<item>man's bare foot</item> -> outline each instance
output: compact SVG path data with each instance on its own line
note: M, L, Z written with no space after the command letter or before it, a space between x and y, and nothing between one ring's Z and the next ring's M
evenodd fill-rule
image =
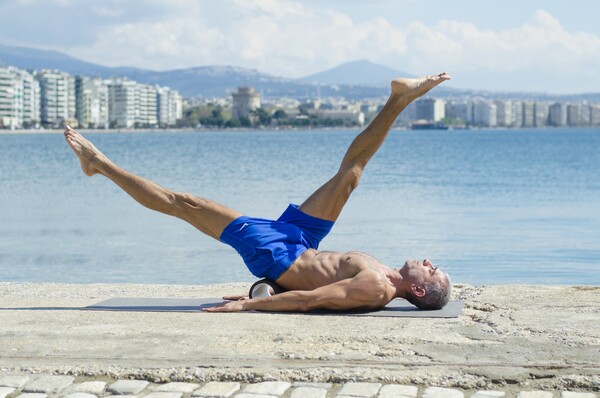
M392 88L392 93L401 96L408 96L411 101L423 95L436 86L446 80L450 80L452 78L445 72L442 73L437 75L427 76L420 78L401 78L393 80L391 84Z
M78 157L83 171L88 177L100 172L99 167L109 161L93 144L76 131L67 125L64 134L67 143Z

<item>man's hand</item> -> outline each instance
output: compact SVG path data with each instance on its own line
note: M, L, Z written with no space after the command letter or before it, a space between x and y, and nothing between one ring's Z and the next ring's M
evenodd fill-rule
M201 310L208 312L238 312L244 310L244 304L245 300L241 299L243 300L232 301L218 305L213 307L204 308Z

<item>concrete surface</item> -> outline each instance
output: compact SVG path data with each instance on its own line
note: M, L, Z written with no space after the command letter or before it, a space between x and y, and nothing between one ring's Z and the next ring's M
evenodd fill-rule
M335 383L362 382L455 388L465 391L488 390L514 391L545 390L584 392L600 391L600 286L455 286L453 299L466 299L462 315L457 319L381 318L248 313L222 314L196 313L143 313L79 311L81 307L114 297L170 297L181 298L212 297L246 292L249 284L234 284L203 286L133 285L96 284L91 285L0 283L0 376L39 373L119 379L138 379L157 383L184 382L234 381L251 384L262 381L302 381Z

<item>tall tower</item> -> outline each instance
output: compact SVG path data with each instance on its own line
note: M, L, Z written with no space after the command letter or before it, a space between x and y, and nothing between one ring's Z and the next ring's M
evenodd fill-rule
M249 86L250 87L239 87L237 92L232 93L233 104L232 111L232 116L234 119L238 119L242 117L249 117L251 111L258 109L261 105L260 98L260 93L255 92L253 88Z

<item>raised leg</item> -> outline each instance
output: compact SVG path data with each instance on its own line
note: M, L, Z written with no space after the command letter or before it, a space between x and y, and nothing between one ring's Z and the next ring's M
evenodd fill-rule
M210 200L183 193L170 191L148 180L133 174L117 166L111 161L89 141L76 131L68 127L64 134L68 144L79 158L84 173L89 176L100 174L110 179L134 199L147 208L185 220L204 233L218 240L223 230L227 225L241 214L234 210Z
M368 162L380 147L384 141L396 118L411 102L442 82L451 78L447 73L437 75L424 77L420 79L397 79L391 82L392 93L381 111L369 125L353 141L349 147L336 174L327 182L311 195L300 207L302 211L310 215L335 222L353 190L357 187L364 169Z

